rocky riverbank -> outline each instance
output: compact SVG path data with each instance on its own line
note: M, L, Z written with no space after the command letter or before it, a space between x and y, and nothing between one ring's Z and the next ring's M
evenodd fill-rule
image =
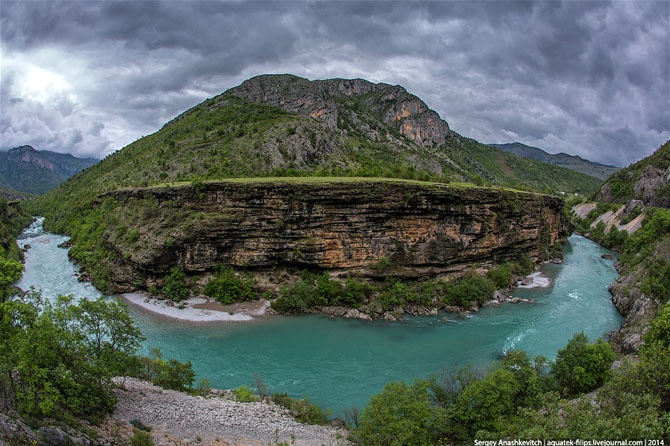
M344 446L352 444L346 440L349 431L341 427L306 425L295 421L286 408L270 403L242 403L227 399L224 391L212 391L208 397L194 396L185 393L164 389L135 378L115 378L118 387L115 391L117 402L115 412L97 427L86 424L80 430L60 423L42 422L40 427L31 426L16 413L5 414L0 411L0 445L57 445L74 444L86 446L127 446L136 427L148 430L156 446L222 446L237 445L262 446L284 444L302 446L322 445L327 446Z
M127 302L155 314L175 319L193 322L242 322L255 320L260 317L269 316L278 314L270 307L270 301L263 299L226 305L221 304L205 296L192 297L177 304L169 300L156 298L144 293L124 293L119 296ZM396 307L391 311L382 311L380 306L370 305L364 305L358 308L352 308L340 306L328 306L312 308L307 312L351 319L369 320L382 319L389 321L394 321L406 314L417 316L437 315L439 311L445 311L451 313L460 313L477 311L480 307L476 306L467 308L446 305L438 299L433 305L428 307L411 304ZM532 302L532 300L510 296L514 288L526 288L549 287L551 280L538 271L524 277L517 277L514 286L507 289L497 290L490 301L485 305L498 305L504 303Z
M346 445L350 444L346 439L348 432L342 428L306 425L297 422L289 415L289 410L277 405L258 402L241 403L225 399L213 393L210 397L194 396L179 392L160 388L141 380L127 378L116 392L118 400L113 418L125 422L139 422L151 428L151 434L156 445L225 445L229 444L242 445L271 445L284 442L293 445Z

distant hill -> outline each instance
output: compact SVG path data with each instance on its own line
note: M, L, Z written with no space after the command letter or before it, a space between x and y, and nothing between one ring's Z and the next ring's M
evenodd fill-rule
M526 145L518 142L513 143L499 144L489 144L492 146L510 153L542 162L563 167L603 180L607 179L613 173L621 169L620 167L612 166L590 161L582 158L578 156L570 155L564 153L550 154L539 148Z
M607 202L624 203L632 199L642 201L646 206L670 208L670 140L660 147L651 155L612 175L602 186L595 196L595 200Z
M0 188L10 189L31 194L41 194L54 188L78 172L97 163L98 159L88 158L84 159L75 157L69 154L63 154L47 151L38 151L31 146L26 145L11 149L6 152L0 152Z

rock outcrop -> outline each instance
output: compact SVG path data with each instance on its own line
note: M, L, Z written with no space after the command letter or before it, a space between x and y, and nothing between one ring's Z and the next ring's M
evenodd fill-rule
M641 200L645 206L670 208L670 140L650 156L614 174L602 186L594 198L596 201L625 203L629 199Z
M362 79L334 79L310 82L306 79L290 75L261 75L248 80L227 93L258 103L265 104L282 109L287 112L307 115L324 123L331 129L338 129L338 120L344 113L356 129L374 137L374 130L366 123L365 114L372 114L377 119L395 128L399 133L413 142L423 146L444 145L446 137L451 134L448 124L443 120L420 99L406 91L403 87L380 83L376 84ZM340 106L342 99L352 99L360 101L362 106L352 113L350 106L344 109Z
M569 234L569 225L562 212L563 201L556 197L498 189L460 187L431 183L355 180L335 181L270 181L206 183L195 187L145 188L109 192L103 197L104 206L113 206L120 221L136 220L122 234L132 233L133 237L119 236L118 227L109 226L105 237L108 249L115 253L119 265L109 265L115 290L127 291L164 275L174 264L193 274L210 271L223 264L249 270L306 269L379 278L389 275L408 278L423 278L446 274L458 274L475 266L483 267L524 256L542 259L555 242L561 241ZM137 208L144 217L137 218Z

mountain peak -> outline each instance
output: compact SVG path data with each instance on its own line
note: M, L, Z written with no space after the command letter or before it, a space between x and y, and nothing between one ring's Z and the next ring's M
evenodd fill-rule
M114 188L141 187L197 180L204 181L245 177L317 176L344 177L385 177L445 181L483 180L491 183L543 190L590 193L601 183L594 178L517 157L460 136L424 102L401 86L358 79L339 79L311 80L288 74L256 76L181 113L156 132L133 143L102 161L88 178L94 177L87 193L102 193Z
M312 81L292 75L262 75L249 79L226 93L254 102L279 108L290 113L297 113L309 116L323 122L330 129L338 129L338 120L347 115L346 119L354 123L357 131L369 132L369 126L364 122L374 120L381 120L395 129L404 137L419 145L443 145L447 136L452 135L447 122L443 120L420 99L409 93L402 86L383 83L375 83L362 79L332 79Z
M47 151L40 151L29 145L24 145L10 149L6 152L0 152L0 184L18 191L38 194L48 191L78 172L96 163L99 160L77 158L69 154L63 154Z

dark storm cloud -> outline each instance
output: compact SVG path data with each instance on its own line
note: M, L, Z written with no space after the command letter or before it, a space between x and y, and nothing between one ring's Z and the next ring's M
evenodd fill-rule
M520 141L555 152L565 151L603 162L626 164L647 155L670 136L669 4L665 2L451 1L425 2L227 2L151 1L129 2L1 2L0 7L2 46L2 149L30 142L54 150L104 154L155 130L181 111L256 74L289 72L310 78L354 77L399 84L421 97L459 132L486 142ZM33 83L46 78L53 87L46 91Z

